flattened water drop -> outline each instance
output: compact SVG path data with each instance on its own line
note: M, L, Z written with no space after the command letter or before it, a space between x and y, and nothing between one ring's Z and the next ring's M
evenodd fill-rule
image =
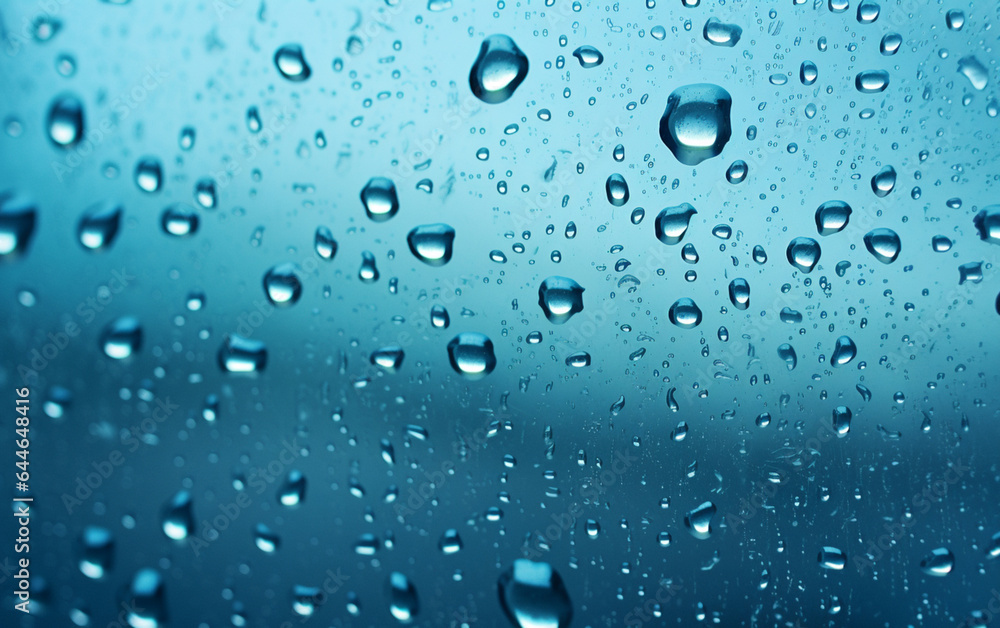
M255 373L263 371L266 367L268 355L266 345L261 341L233 334L226 336L217 356L220 369L225 372L232 373Z
M687 203L682 203L681 205L665 208L658 215L654 224L656 237L660 242L670 245L679 243L684 237L687 231L691 217L698 213L694 207Z
M821 256L821 248L817 241L811 238L803 237L797 237L790 242L786 250L786 257L789 263L804 273L810 273L818 263Z
M109 357L120 360L128 358L140 350L143 336L143 330L137 318L129 316L121 316L104 327L100 337L100 344L104 353Z
M282 76L292 82L301 82L307 80L311 74L311 69L305 59L303 50L298 44L289 44L279 47L274 56L274 63Z
M415 227L410 231L407 237L408 246L415 257L426 264L432 266L442 266L450 261L452 254L455 231L451 226L443 223L437 223Z
M938 577L944 577L951 573L954 568L955 562L954 554L947 547L941 547L933 550L921 560L920 567L923 572L928 575Z
M885 228L877 228L867 233L864 237L864 242L867 249L877 260L885 264L889 264L895 261L900 253L901 249L901 242L899 237L893 230Z
M974 56L970 55L959 59L958 71L967 78L972 86L979 91L985 90L989 81L989 70Z
M742 34L742 28L734 24L723 23L717 18L708 18L703 29L703 35L704 39L714 45L724 47L733 47L739 42Z
M731 95L724 89L714 84L703 83L683 86L671 93L659 125L660 138L680 162L690 167L720 154L731 136L730 112L732 103Z
M539 304L547 319L554 324L564 324L575 314L583 310L582 296L585 289L572 279L559 276L552 276L545 279L539 287Z
M855 82L856 89L862 93L878 93L883 91L889 86L889 72L882 70L868 70L860 72L856 75Z
M629 189L627 183L621 174L616 173L609 176L606 182L606 193L609 204L617 207L625 205L629 199Z
M475 332L464 332L455 336L447 345L449 360L453 369L467 379L472 380L481 379L493 371L496 365L496 359L492 342L486 335Z
M825 236L840 232L847 226L852 210L852 209L846 202L835 200L826 202L820 205L816 211L815 216L815 220L819 234Z
M518 628L569 628L573 615L573 607L566 587L560 575L549 563L532 561L527 559L516 559L511 567L502 572L498 579L498 590L501 607L509 621Z
M596 67L602 64L604 59L603 54L593 46L585 45L579 47L573 52L573 56L577 58L580 64L584 68L591 68Z
M484 102L491 104L501 103L509 99L527 75L529 64L526 56L509 36L499 34L489 35L482 43L479 52L470 72L470 86L474 95Z

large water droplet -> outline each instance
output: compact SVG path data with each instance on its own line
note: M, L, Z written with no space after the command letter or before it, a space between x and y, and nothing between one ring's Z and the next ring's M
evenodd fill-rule
M895 54L902 44L902 38L900 34L896 33L887 33L882 38L880 42L880 51L883 56L891 56Z
M825 236L840 232L847 226L852 210L852 209L846 202L835 200L825 202L818 207L815 214L815 220L819 234Z
M359 269L358 277L364 283L368 284L376 282L379 278L380 274L377 268L376 261L373 253L369 251L362 251L362 263Z
M818 562L822 568L834 570L843 570L846 565L847 558L843 551L837 548L830 546L823 546L818 555Z
M319 226L316 230L314 238L314 247L317 254L320 258L328 261L334 258L338 249L338 244L329 228L325 226Z
M511 38L501 34L489 35L482 43L479 52L470 72L470 87L475 96L486 103L493 104L501 103L509 99L527 75L529 66L528 59Z
M168 618L165 594L165 587L162 576L156 570L145 568L138 571L134 576L128 588L122 595L121 606L124 610L125 619L131 628L160 628L165 625Z
M877 228L867 233L864 237L864 243L869 252L879 261L885 264L890 264L896 260L901 250L901 242L899 236L892 230L885 228Z
M974 56L970 55L960 59L958 68L959 72L967 78L972 86L977 90L982 91L987 87L989 80L989 72L985 66Z
M702 313L700 309L692 299L688 298L680 298L671 305L668 311L668 317L671 323L679 327L687 329L696 327L702 322Z
M80 543L81 548L78 566L81 572L86 576L93 579L100 579L109 573L113 565L114 553L114 540L111 533L108 529L98 526L87 526L81 534Z
M392 572L387 579L386 588L389 601L389 611L396 620L402 623L410 623L420 611L419 599L415 586L405 575L399 572Z
M440 551L445 554L453 554L458 552L463 548L463 543L457 530L453 529L447 529L442 535L439 541L438 546Z
M892 166L885 166L871 178L871 188L877 197L882 198L886 196L893 191L896 183L897 174L895 170Z
M844 406L837 406L833 411L832 417L833 421L833 428L837 435L841 438L846 436L850 430L851 425L852 413L848 407Z
M450 324L450 316L446 308L440 305L436 305L431 307L430 317L432 326L439 329L446 329Z
M555 324L564 324L576 313L582 311L583 307L582 295L585 289L572 279L559 276L551 276L544 280L539 289L539 305L549 321Z
M263 371L266 366L268 356L266 346L262 341L255 340L234 334L229 334L225 339L218 353L218 362L220 367L224 372L235 373L254 373Z
M617 207L625 205L629 199L629 189L627 183L621 174L615 173L608 177L606 184L606 193L608 201L611 205Z
M843 366L851 362L857 356L857 346L851 338L845 335L843 335L837 338L831 358L831 365L835 367Z
M501 606L509 621L518 628L569 628L573 615L573 608L568 592L560 575L551 565L545 562L537 562L526 559L517 559L510 568L501 573L498 579L498 589Z
M294 82L299 82L304 81L310 77L311 73L311 69L305 59L301 46L294 44L287 44L279 48L274 55L274 62L277 68L283 77Z
M254 544L262 551L269 554L276 552L280 545L280 539L279 535L266 525L260 523L255 526L253 533Z
M713 531L711 524L713 518L718 508L710 501L706 501L686 514L684 518L684 524L692 536L700 540L708 539L711 535Z
M778 347L777 351L779 358L785 362L787 370L793 371L797 364L797 356L795 350L790 344L784 343Z
M199 225L199 216L193 207L182 203L175 203L164 209L161 216L161 226L164 232L170 235L178 237L183 237L192 235L197 232Z
M394 217L400 208L395 185L393 181L384 177L372 177L361 191L361 199L368 217L375 222L384 222Z
M163 506L161 527L165 535L173 540L182 541L186 539L195 532L195 524L193 512L193 503L191 493L181 490Z
M405 356L404 350L398 346L387 346L374 351L370 356L370 363L381 368L386 371L390 372L394 372L401 367Z
M136 318L129 316L123 316L111 322L103 329L100 339L100 345L107 356L116 359L126 359L139 350L142 342L142 327Z
M447 345L447 349L451 365L456 372L471 380L478 380L492 372L496 365L496 359L492 342L486 335L475 332L464 332L455 336Z
M103 202L91 206L80 219L77 230L78 239L84 248L95 251L108 249L114 241L119 229L122 206L116 202Z
M584 45L577 48L572 54L576 57L583 68L592 68L601 65L604 59L603 54L597 49L592 46Z
M696 214L697 210L687 202L680 205L666 208L659 213L654 223L656 237L663 243L670 245L677 244L684 238L692 216Z
M955 564L955 556L947 547L935 548L930 554L921 560L920 567L925 574L938 577L944 577L951 573Z
M723 23L717 18L714 17L707 20L703 29L703 36L705 40L716 46L729 47L735 46L740 40L742 33L742 28L734 24Z
M729 286L729 296L732 304L739 310L747 310L750 304L750 287L748 282L742 278L737 278L732 280Z
M666 108L660 120L659 130L660 138L680 162L686 165L694 166L709 158L719 155L731 137L730 113L732 102L730 94L724 89L714 84L702 83L680 87L670 94Z
M973 219L973 223L979 234L981 240L995 244L1000 244L1000 204L987 206L980 210Z
M70 148L74 146L82 139L84 132L84 116L82 102L74 95L61 95L54 100L50 106L47 121L48 134L52 142L63 148Z
M298 301L302 292L302 284L298 269L294 263L281 263L270 268L265 274L263 280L264 289L268 299L273 305L292 305Z
M888 87L889 81L889 72L882 70L867 70L861 72L856 75L855 84L857 90L862 93L876 93L884 91Z
M144 158L137 163L135 171L135 181L137 186L146 193L154 193L160 190L163 178L163 170L161 162L154 158Z
M805 273L810 273L818 263L821 256L821 251L820 246L817 241L811 238L803 237L797 237L791 241L786 250L786 258L794 267Z
M407 237L409 248L416 258L431 266L442 266L451 260L453 243L455 236L455 230L449 225L442 223L431 224L419 226L410 231Z
M305 499L307 484L306 476L301 471L293 469L288 472L277 493L278 502L287 507L292 507L300 505Z
M29 244L34 234L37 209L34 203L27 198L10 193L0 194L0 260L14 260L26 253Z

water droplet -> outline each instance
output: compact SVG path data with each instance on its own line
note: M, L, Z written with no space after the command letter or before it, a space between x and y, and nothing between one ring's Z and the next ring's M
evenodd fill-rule
M194 199L200 206L206 209L213 209L217 207L218 203L218 198L215 180L205 178L196 182L194 193Z
M831 357L831 365L837 367L845 365L852 361L856 357L857 351L857 347L853 340L849 337L845 335L837 338L834 350Z
M963 11L956 9L951 9L946 14L946 24L949 29L955 31L960 31L964 27L965 21L965 15Z
M100 339L100 345L107 356L116 359L127 359L141 348L143 334L141 325L136 318L129 316L124 316L116 319L103 328Z
M328 261L334 258L338 249L338 244L329 228L324 226L319 226L316 230L314 238L314 247L317 254L320 258Z
M985 89L989 81L989 72L985 66L974 56L970 55L960 59L958 68L960 73L966 77L975 89L981 91Z
M559 276L551 276L544 280L539 289L539 305L549 321L555 324L564 324L575 314L583 310L582 296L585 289L572 279Z
M608 201L611 205L617 207L625 205L629 199L629 191L627 183L621 174L616 173L609 176L606 182L606 193Z
M527 559L516 559L512 566L500 574L498 581L499 595L502 609L510 622L518 628L569 628L573 615L573 608L568 592L560 575L549 563L532 561Z
M867 70L861 72L856 75L855 84L857 90L862 93L878 93L883 91L888 87L889 81L889 72L882 70Z
M887 33L882 38L880 44L880 51L882 55L887 56L895 55L902 44L902 37L897 33Z
M255 373L263 371L266 365L268 356L266 346L263 342L234 334L229 334L225 339L218 353L218 363L222 371L232 373Z
M78 565L81 572L86 576L93 579L101 579L110 572L114 561L114 540L111 533L108 529L98 526L88 526L83 529L80 539L81 550Z
M815 214L815 220L819 234L825 236L840 232L847 226L852 210L852 209L846 202L834 200L825 202L818 207Z
M850 430L851 425L852 413L848 407L844 406L837 406L833 411L832 417L833 419L833 428L839 437L845 437Z
M878 19L880 12L880 5L871 0L864 0L858 5L857 14L857 22L864 24L869 24L874 22Z
M269 554L275 553L280 545L280 539L279 535L266 525L259 523L254 527L253 538L255 545L262 551Z
M90 207L81 218L78 224L77 232L78 240L84 248L94 251L105 250L112 245L118 233L122 211L122 207L119 203L109 201L96 204Z
M401 623L410 623L419 612L420 606L416 588L406 576L399 572L392 572L389 576L386 583L387 595L389 602L389 611L394 618Z
M451 260L452 252L452 247L455 235L454 229L449 225L441 223L419 226L410 231L407 237L409 248L416 258L431 266L442 266Z
M864 237L864 242L867 249L877 260L885 264L890 264L896 260L901 250L901 244L899 236L892 230L885 228L877 228L867 233Z
M1000 204L987 206L980 210L973 219L973 223L979 234L981 240L995 244L1000 244Z
M668 311L668 317L671 323L679 327L687 329L696 327L702 322L702 312L691 298L681 298L674 302L670 307Z
M288 507L294 507L299 505L304 501L306 493L307 483L305 475L300 471L296 469L292 469L287 474L277 493L278 502L282 505Z
M572 54L576 57L583 68L591 68L596 67L602 64L604 59L603 54L597 49L592 46L584 45L577 48Z
M591 357L589 353L584 351L580 351L571 354L565 358L566 365L576 368L583 368L591 365Z
M791 241L786 250L786 257L790 264L804 273L810 273L818 263L821 256L821 251L820 246L817 241L811 238L803 237L797 237Z
M127 590L123 592L121 603L126 622L134 628L162 628L167 620L167 606L163 579L159 572L149 568L145 568L138 571L134 576Z
M190 236L197 232L199 225L199 217L194 208L182 203L176 203L165 208L161 216L161 226L164 232L170 235L178 237Z
M931 576L942 577L947 576L954 569L955 561L954 554L946 547L934 549L933 551L921 560L920 567L924 573Z
M739 42L742 34L742 28L734 24L723 23L717 18L714 17L707 20L704 26L703 33L704 39L714 45L725 47L733 47Z
M445 554L453 554L459 552L463 547L463 543L456 529L449 529L444 532L439 540L438 545L440 551Z
M484 102L491 104L501 103L509 99L527 75L529 64L527 58L510 37L501 34L489 35L482 43L479 52L470 72L470 86L474 95Z
M795 350L790 344L784 343L778 347L777 351L779 358L785 362L787 370L791 371L794 370L797 364L797 356Z
M818 555L818 562L822 568L834 570L843 570L846 565L847 559L846 555L840 549L829 546L823 546Z
M196 138L196 131L193 127L187 126L182 129L179 138L179 146L182 150L189 151L194 147Z
M735 160L727 170L726 175L727 181L732 184L738 184L744 181L748 174L748 166L746 162L742 160Z
M684 518L684 524L692 536L697 539L702 540L708 539L711 535L713 531L711 526L712 520L718 508L710 501L706 501L686 514Z
M82 102L75 95L61 95L54 100L50 106L47 121L48 134L53 143L62 148L72 148L82 139L84 132L84 115Z
M871 178L871 188L877 197L882 198L886 196L893 191L896 183L897 174L895 169L891 166L885 166L876 174Z
M274 62L281 75L290 81L299 82L307 80L311 74L311 69L305 59L301 46L294 44L287 44L279 48L274 55Z
M432 326L439 329L446 329L450 324L450 317L446 308L440 305L436 305L432 307L430 315Z
M799 72L800 80L803 85L811 85L815 83L818 77L818 68L814 62L807 60L801 63Z
M193 511L193 501L190 492L181 490L164 505L161 520L162 530L168 538L182 542L195 532L195 523Z
M732 303L738 310L745 310L749 308L750 302L750 287L748 282L742 278L737 278L732 280L729 286L729 296Z
M25 254L34 234L37 209L34 203L25 197L9 193L0 194L0 260L13 260Z
M731 136L730 113L732 102L730 94L724 89L714 84L703 83L680 87L669 96L666 108L660 120L659 130L660 138L680 162L690 167L720 154Z
M655 233L658 240L665 244L671 245L679 243L684 237L687 231L691 217L697 213L694 207L687 203L663 209L658 215L655 222Z
M399 204L395 185L393 181L384 177L372 177L361 191L361 199L368 217L375 222L384 222L395 216L399 208Z
M451 365L456 372L471 380L478 380L492 372L496 365L496 359L492 342L486 335L475 332L464 332L455 336L448 344L447 349Z
M376 282L379 278L380 274L377 268L374 254L368 251L362 251L362 263L359 269L359 279L364 283L368 284Z
M294 305L299 299L302 292L302 284L298 269L294 263L281 263L270 268L265 274L263 280L263 286L268 299L273 305Z
M152 158L144 158L138 162L135 171L135 181L137 186L142 190L148 193L154 193L160 190L162 184L163 174L162 165L159 160Z
M383 369L389 372L394 372L400 368L403 362L405 354L402 348L398 346L387 346L379 349L373 352L370 357L370 363Z

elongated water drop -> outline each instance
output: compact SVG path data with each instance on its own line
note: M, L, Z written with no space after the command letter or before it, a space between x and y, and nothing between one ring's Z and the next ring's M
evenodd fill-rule
M0 261L12 261L25 254L34 235L37 210L36 205L26 197L16 195L12 193L0 194Z
M63 148L72 148L82 139L84 132L84 115L82 102L76 96L67 94L56 98L50 106L47 119L47 126L49 138L57 146Z
M560 575L549 563L532 561L527 559L517 559L510 568L506 569L498 578L498 589L501 607L509 621L518 628L569 628L573 615L573 607L566 587Z
M266 346L263 342L234 334L229 334L225 339L218 353L218 361L221 371L232 373L255 373L265 370L268 354Z
M195 524L193 510L193 501L190 492L182 490L175 494L164 506L162 516L162 530L167 537L182 542L195 532Z
M361 191L361 199L367 215L370 219L376 222L384 222L394 217L400 208L395 185L393 181L384 177L372 177Z

